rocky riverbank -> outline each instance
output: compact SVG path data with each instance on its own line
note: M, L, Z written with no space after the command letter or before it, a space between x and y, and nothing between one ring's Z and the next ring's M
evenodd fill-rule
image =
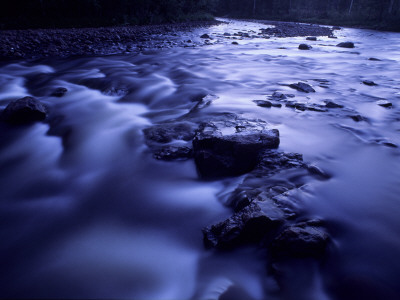
M210 44L215 44L227 39L232 39L234 44L238 42L234 40L246 38L290 37L301 36L326 36L333 37L333 28L317 25L269 21L262 21L269 26L257 33L240 32L217 36L206 34L200 35L194 30L220 24L219 20L160 25L126 26L95 28L51 29L16 30L2 30L0 37L0 60L41 58L48 57L60 57L83 56L102 55L139 52L146 49L158 49L176 47L193 47Z

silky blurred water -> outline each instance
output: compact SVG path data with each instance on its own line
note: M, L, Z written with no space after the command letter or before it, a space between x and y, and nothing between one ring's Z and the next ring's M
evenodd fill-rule
M38 123L26 128L0 124L0 238L0 298L102 298L125 299L295 299L395 299L399 298L400 254L400 167L399 150L384 143L400 145L400 34L356 29L345 29L335 32L339 39L319 37L310 52L296 49L306 38L245 38L234 45L221 34L240 31L255 34L267 25L241 21L232 22L191 32L195 38L206 32L214 38L208 46L193 48L174 48L131 55L11 62L0 65L0 109L11 101L30 94L47 105L54 122L49 134L49 124ZM194 101L208 94L217 95L217 99L200 113L205 116L217 112L232 112L247 118L262 119L280 131L282 151L302 153L306 162L315 164L333 177L327 181L312 181L296 195L305 215L323 219L333 240L333 247L322 265L314 265L302 276L305 268L299 266L299 275L289 279L281 293L274 278L267 274L266 254L251 247L223 254L205 250L202 243L202 228L231 216L231 211L218 200L218 196L233 188L240 178L209 182L199 181L193 161L165 162L155 160L145 143L142 130L152 124L185 115L195 105ZM322 104L328 99L342 105L345 109L331 109L327 112L297 111L286 107L269 109L256 106L251 100L264 99L276 91L295 95L295 101ZM303 80L314 87L317 93L305 94L291 89L286 85ZM59 85L69 90L62 98L49 96ZM337 48L336 44L347 40L355 42L355 49ZM394 107L389 109L376 105L381 98L392 102ZM366 121L354 122L348 115L363 115ZM373 80L378 86L363 85L362 80ZM381 61L370 61L371 56Z

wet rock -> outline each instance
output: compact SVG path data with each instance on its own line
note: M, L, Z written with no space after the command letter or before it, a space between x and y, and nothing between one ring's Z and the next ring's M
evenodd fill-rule
M293 108L300 111L304 111L308 110L309 111L322 112L326 112L327 110L324 106L317 104L312 104L297 102L290 101L286 103L286 107Z
M154 142L163 144L168 143L174 140L180 140L189 141L193 139L195 135L195 131L196 127L194 124L186 122L181 122L179 123L163 124L157 125L147 128L143 130L145 136L148 142Z
M278 100L283 100L287 99L287 96L284 94L280 92L274 92L271 97L273 98L271 99Z
M253 102L257 104L257 106L269 108L272 107L272 103L270 101L262 100L253 100Z
M299 83L291 84L288 86L299 91L307 93L314 92L316 91L308 84L301 82L297 82Z
M345 106L341 105L340 105L332 101L328 101L324 102L327 104L325 106L328 108L342 108Z
M196 105L190 110L190 113L193 113L197 111L205 108L212 104L215 100L219 99L219 97L215 95L211 94L207 94L209 95L206 95L199 100L198 101Z
M229 250L245 244L254 243L259 243L266 239L270 238L284 222L284 215L280 209L271 201L267 203L253 203L224 221L215 225L210 226L203 229L204 244L208 248L215 248L223 250Z
M365 118L360 115L350 115L349 117L352 119L356 122L360 122L365 120Z
M353 42L343 42L338 44L337 43L337 47L346 48L353 48L355 47Z
M327 180L331 178L331 176L322 170L317 166L313 165L307 165L307 170L308 168L309 173L317 177L322 180Z
M204 34L200 36L200 38L205 39L210 39L210 36L208 34Z
M231 34L226 32L222 35L227 36L229 36L227 37L231 36Z
M342 28L338 26L334 26L333 25L332 30L341 30Z
M379 106L387 108L391 108L393 105L392 103L386 100L379 100L377 103Z
M313 41L317 41L317 37L311 36L312 37L307 37L306 40Z
M263 123L259 123L261 128L254 128L254 124L249 124L245 122L232 122L229 124L219 124L212 121L201 126L202 127L197 133L193 141L193 148L195 161L199 174L202 178L209 179L240 175L249 172L257 165L260 160L260 156L263 150L275 148L279 147L279 131L275 129L266 129Z
M365 80L364 79L363 84L370 86L375 86L378 85L374 82L370 80Z
M2 114L2 119L7 122L15 124L26 124L38 121L42 121L46 119L47 111L45 107L41 102L36 99L32 97L27 96L27 97L22 98L12 102L7 105Z
M305 44L300 44L298 47L299 50L310 50L313 48L309 45Z
M329 238L328 234L319 227L309 225L306 223L301 223L287 228L275 239L272 246L271 253L274 258L299 258L310 257L319 258L325 253Z
M52 96L57 97L61 97L65 95L68 91L68 89L64 87L59 87L55 89L51 95Z
M381 61L381 60L377 58L372 57L367 60L374 61Z
M234 41L231 43L234 45L239 45L238 42Z
M193 153L191 148L187 147L183 147L167 146L169 147L164 147L159 149L155 151L153 157L159 160L172 161L181 160L185 160L189 159L193 157Z

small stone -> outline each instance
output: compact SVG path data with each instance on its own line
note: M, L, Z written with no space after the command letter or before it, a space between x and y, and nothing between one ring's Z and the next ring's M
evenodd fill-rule
M314 92L316 91L311 87L311 86L307 84L302 82L299 82L295 84L291 84L288 86L299 91L307 93Z
M287 99L287 96L284 94L280 92L277 92L277 91L273 93L271 97L276 100L282 100Z
M386 100L379 100L377 103L379 106L387 108L391 108L393 105L392 103Z
M182 160L186 160L192 158L193 152L192 154L192 149L187 147L180 147L168 146L160 149L156 151L155 152L153 156L157 159L160 160L171 161Z
M231 43L234 45L238 45L238 42L234 41Z
M374 61L381 61L381 60L377 58L372 57L367 60Z
M342 108L345 106L341 105L340 105L332 101L326 101L325 104L326 102L325 106L328 108Z
M355 122L359 122L364 121L364 117L363 117L360 115L350 115L349 117L355 121Z
M210 36L208 34L204 34L199 37L205 39L210 39Z
M257 106L270 108L271 106L272 108L272 103L270 101L262 100L253 100L253 102L257 104Z
M307 37L306 40L313 41L317 41L317 37L313 36L309 36L311 37Z
M231 34L226 32L222 35L227 36L231 36Z
M310 50L313 48L309 45L305 44L300 44L298 48L300 50Z
M374 82L370 80L365 80L364 79L363 84L370 86L375 86L378 85Z
M41 102L36 99L32 97L27 96L27 97L22 98L12 102L7 105L2 114L3 120L10 123L17 124L26 124L45 120L47 115L47 111L45 107Z
M341 44L340 42L337 46L337 47L346 48L353 48L355 47L353 42L342 42Z
M59 87L55 89L51 95L52 96L57 97L61 97L65 95L68 91L68 89L64 87Z

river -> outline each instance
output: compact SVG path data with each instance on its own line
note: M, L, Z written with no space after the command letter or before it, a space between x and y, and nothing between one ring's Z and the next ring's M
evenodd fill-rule
M57 121L49 133L48 122L15 128L1 123L0 168L0 237L0 298L216 299L400 299L400 259L400 151L394 145L400 145L400 34L347 28L335 32L338 38L318 37L318 41L306 41L314 47L309 51L298 50L298 45L305 42L305 37L283 38L243 38L235 45L223 33L248 32L252 36L267 26L259 23L232 20L224 24L192 32L191 37L206 33L215 38L206 46L145 51L139 54L5 62L0 65L0 109L11 101L29 95L34 96L47 106ZM206 95L215 95L213 103L200 112L205 115L218 112L232 112L243 117L262 119L280 131L280 151L302 153L305 161L316 165L332 177L327 181L311 181L295 195L304 215L324 220L332 241L332 249L321 263L305 272L300 263L298 275L287 278L285 287L279 287L274 277L267 273L265 254L254 247L244 247L228 253L204 249L201 228L228 218L233 213L220 202L220 195L239 182L242 177L211 181L199 180L193 160L170 162L155 160L144 141L143 130L153 124L184 115L193 108L194 100ZM258 107L252 100L266 99L276 91L295 95L295 101L322 104L328 99L345 107L324 112L298 110L288 107ZM313 85L316 92L307 94L291 89L288 85L300 81ZM69 91L61 98L49 96L60 85ZM352 49L338 48L337 43L351 40L357 46ZM378 100L389 100L394 106L388 109L378 105ZM363 84L364 79L376 82L375 87ZM360 115L364 119L357 123L350 115Z

